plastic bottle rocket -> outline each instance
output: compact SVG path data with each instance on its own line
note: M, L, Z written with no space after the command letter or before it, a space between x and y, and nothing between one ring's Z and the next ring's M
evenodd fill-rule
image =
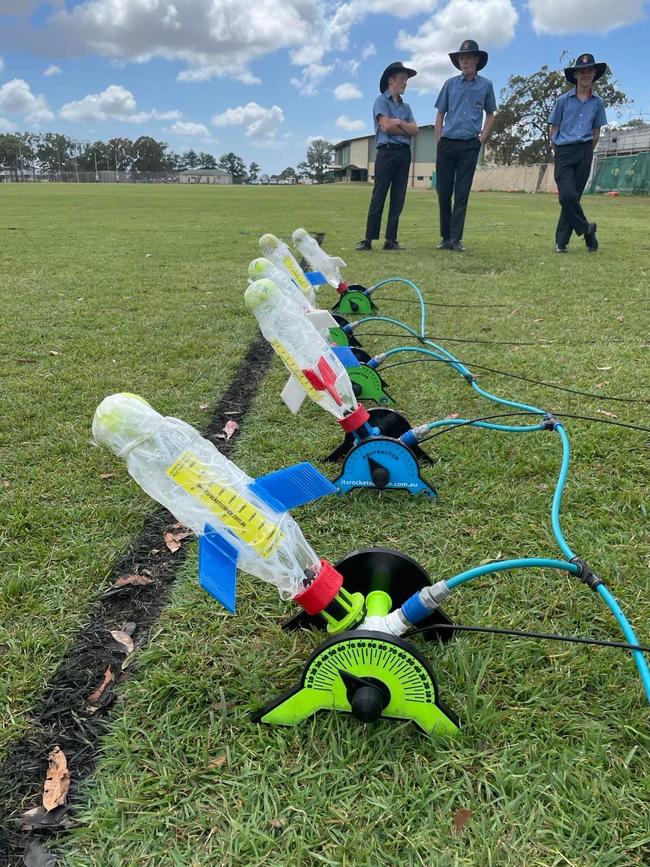
M344 282L340 269L346 267L346 263L341 258L328 255L320 246L314 237L308 234L304 228L298 228L293 232L292 237L293 244L308 263L312 270L321 274L329 284L341 293L348 289L348 284Z
M292 306L298 309L299 314L304 314L312 323L323 337L329 342L329 330L339 325L328 310L315 309L291 278L287 271L277 266L268 259L261 257L251 261L248 268L248 275L251 282L265 278L270 279L280 290Z
M263 256L274 264L288 273L291 278L305 296L312 307L316 307L316 297L314 288L305 275L286 243L270 233L261 236L258 243Z
M327 343L304 315L287 316L283 294L269 279L263 279L250 284L244 294L246 305L256 318L263 334L290 372L291 376L282 393L282 398L292 412L297 413L306 395L335 417L345 432L355 431L368 421L369 416L365 407L357 402L348 373L331 346Z
M276 586L282 599L292 598L311 614L323 613L331 632L346 628L361 619L364 604L341 588L342 576L325 560L320 559L307 542L287 509L335 491L330 482L308 463L299 464L253 480L187 423L172 417L163 417L138 395L122 393L106 397L95 411L92 427L94 440L126 460L128 472L142 488L199 536L199 578L201 586L233 612L236 608L236 567Z

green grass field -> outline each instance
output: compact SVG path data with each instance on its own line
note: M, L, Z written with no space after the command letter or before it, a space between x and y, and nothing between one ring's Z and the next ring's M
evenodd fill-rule
M31 731L37 700L107 586L109 575L154 506L117 459L91 445L90 425L96 404L111 391L137 391L161 411L203 428L258 330L242 303L246 269L263 231L288 238L296 226L326 233L324 248L347 261L346 279L366 285L399 273L420 285L430 306L427 331L464 361L586 391L649 400L647 231L650 199L587 197L587 214L598 222L601 250L591 257L577 238L566 257L551 252L558 201L549 195L475 194L470 201L465 256L437 250L436 198L429 190L409 193L399 232L407 251L359 253L370 187L203 188L2 185L0 189L0 663L0 759ZM464 730L454 741L426 737L411 724L385 721L366 729L349 717L322 714L295 729L253 725L248 712L294 683L320 635L283 633L279 625L288 610L273 587L241 575L237 617L229 616L197 586L194 544L147 646L137 651L111 709L94 772L72 790L74 827L45 843L67 865L279 865L479 867L628 867L650 863L648 710L634 664L624 651L464 634L444 647L417 642L432 660L443 698L463 720ZM518 436L465 428L430 442L434 465L423 472L440 493L435 502L391 492L362 491L299 508L293 513L318 554L334 561L356 548L384 544L414 556L436 581L491 559L558 555L549 512L561 456L558 437L549 432ZM569 543L605 579L645 643L650 639L647 433L567 419L573 454L563 505L563 529ZM531 570L483 578L450 598L444 609L458 622L621 639L615 620L594 594L566 574ZM299 460L311 460L331 477L334 469L320 460L340 441L334 420L311 404L294 421L278 398L286 372L276 358L243 424L233 457L252 477ZM414 425L453 413L471 417L499 412L444 365L421 363L387 370L389 390ZM562 392L476 370L479 383L490 391L557 411L648 426L647 403L623 403ZM388 287L375 295L381 313L418 326L418 309L405 289ZM384 323L357 333L370 353L408 342L400 331ZM19 806L6 765L0 801L24 809L38 803L38 790ZM334 304L334 290L322 289L321 306ZM53 744L42 743L41 762Z

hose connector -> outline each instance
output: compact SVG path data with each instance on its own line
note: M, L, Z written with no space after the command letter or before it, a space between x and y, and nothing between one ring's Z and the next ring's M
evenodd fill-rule
M477 381L475 376L470 372L469 371L466 373L462 374L465 380L471 385Z
M574 557L569 561L578 567L577 573L575 573L581 582L585 584L594 591L596 591L598 587L604 583L602 579L592 570L582 558Z
M542 430L555 430L557 426L562 423L551 413L546 413L541 424Z

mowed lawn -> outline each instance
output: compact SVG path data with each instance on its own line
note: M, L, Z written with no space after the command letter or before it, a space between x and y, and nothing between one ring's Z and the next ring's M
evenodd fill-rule
M153 505L127 474L122 462L91 445L90 423L96 405L111 391L137 391L162 412L204 428L258 329L243 304L247 264L258 254L257 239L266 230L288 239L296 226L325 233L324 249L347 260L346 280L367 285L396 274L416 282L429 302L426 331L463 360L487 390L554 411L650 427L648 403L609 401L605 395L649 401L650 291L647 244L650 198L586 197L587 214L599 224L600 251L592 257L575 238L566 257L552 253L556 197L489 193L472 195L466 229L467 255L438 251L436 200L432 191L409 192L399 234L406 251L358 253L370 191L368 186L195 188L152 186L1 185L0 195L0 759L31 727L31 711ZM252 724L248 712L292 685L322 635L282 633L279 624L289 611L273 587L241 575L237 616L228 615L197 586L194 547L147 647L138 651L118 694L93 775L73 789L75 827L48 844L65 865L287 865L482 867L629 867L650 862L648 709L634 664L624 651L464 633L443 648L415 640L433 662L443 698L463 720L463 732L452 741L426 737L411 724L386 721L365 728L350 717L322 714L295 729ZM305 535L321 556L334 561L353 550L375 544L398 548L421 562L435 581L491 559L560 555L551 530L550 506L562 454L558 436L550 432L515 435L464 428L433 440L427 448L435 462L422 473L440 492L436 502L392 492L361 491L294 510ZM562 511L566 540L605 580L645 643L649 643L648 433L566 418L573 456ZM458 622L621 639L613 617L593 593L565 573L532 570L484 577L451 596L444 608ZM287 373L276 359L243 425L234 458L252 477L306 458L332 477L336 470L321 460L340 441L335 420L310 404L294 419L278 398ZM476 417L499 412L445 365L415 362L385 371L389 390L413 425L448 415ZM419 310L407 288L388 286L375 294L380 313L418 327ZM411 343L404 331L383 322L361 326L357 334L370 353ZM589 397L498 376L479 365L596 394ZM0 801L13 802L10 776L0 781ZM336 293L320 291L321 306L331 307Z

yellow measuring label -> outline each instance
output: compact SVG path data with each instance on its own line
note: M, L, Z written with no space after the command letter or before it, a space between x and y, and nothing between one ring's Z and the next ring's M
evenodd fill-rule
M270 342L276 353L281 359L292 374L298 381L308 396L312 399L318 402L321 394L311 384L296 361L285 347L277 340L271 340Z
M311 285L300 268L292 256L286 256L283 260L284 267L288 270L294 280L305 295L310 294L312 289Z
M172 480L218 517L220 521L242 541L251 547L263 558L268 558L276 551L284 537L282 531L257 508L234 489L224 485L215 478L215 472L190 451L186 450L167 468L166 473Z

